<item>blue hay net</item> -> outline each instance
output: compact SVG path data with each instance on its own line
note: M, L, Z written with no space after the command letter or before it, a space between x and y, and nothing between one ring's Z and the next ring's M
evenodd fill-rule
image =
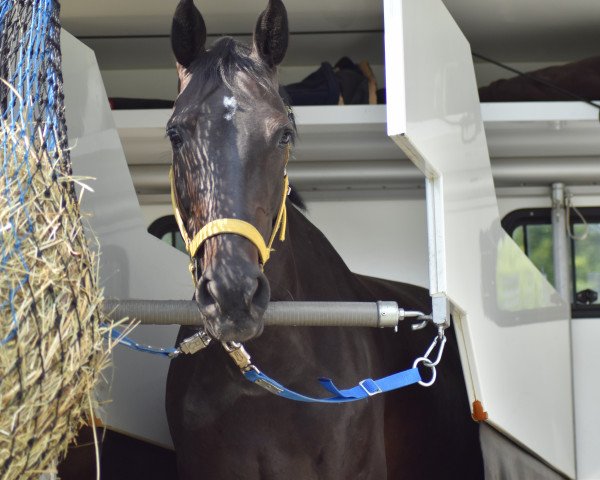
M0 233L6 231L13 235L13 242L0 242L0 276L7 274L9 259L19 258L21 277L11 284L8 292L0 291L0 312L3 316L0 333L0 348L15 340L19 333L19 302L15 300L23 290L28 290L32 263L20 249L27 242L36 242L36 226L27 206L27 199L35 176L44 175L43 181L49 186L54 182L65 182L61 177L72 174L68 146L67 130L64 111L63 80L61 70L60 31L60 6L58 0L0 0L0 80L0 107L2 124L0 128L0 196L7 210L14 213L0 227ZM113 340L135 350L167 356L175 352L174 348L160 348L142 345L112 329L110 335ZM22 149L23 145L31 145L44 155L36 155L36 164L30 157L30 149ZM75 193L72 182L62 183L65 194L74 198ZM26 228L16 228L25 215ZM27 315L35 315L35 304L28 310ZM43 165L39 162L51 162Z
M8 260L17 256L22 267L21 276L0 298L0 312L10 311L11 329L3 328L0 338L0 346L6 345L18 335L19 320L14 299L28 284L31 265L20 249L24 242L31 240L36 227L29 211L24 206L35 175L50 176L44 181L57 182L60 176L71 173L64 109L61 71L59 5L56 0L0 0L0 86L1 138L0 194L3 198L5 208L12 212L0 227L2 232L12 232L13 241L0 243L0 276L5 275ZM36 164L30 157L31 148L22 148L28 144L38 151L45 151L46 155L38 155ZM17 223L24 216L27 228L17 228ZM65 189L70 196L74 193L72 184ZM51 162L51 167L40 165L41 161Z

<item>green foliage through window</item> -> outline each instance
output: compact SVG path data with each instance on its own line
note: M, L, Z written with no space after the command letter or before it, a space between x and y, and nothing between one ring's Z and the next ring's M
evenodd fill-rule
M587 234L585 225L579 224L574 224L573 235L576 239L573 242L574 251L575 291L580 292L584 290L590 289L600 293L600 223L588 224Z
M598 299L592 302L588 302L600 291L600 210L593 208L584 208L580 209L588 224L584 224L580 219L571 225L572 238L571 243L572 256L573 290L575 298L579 294L589 301L580 302L580 304L591 303L595 305L600 305ZM508 215L503 222L504 227L516 243L546 278L554 285L553 242L550 209L517 210ZM594 291L586 294L586 290Z

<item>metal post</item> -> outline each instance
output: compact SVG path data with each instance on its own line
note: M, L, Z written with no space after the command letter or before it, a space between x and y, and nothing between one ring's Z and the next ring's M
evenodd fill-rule
M566 214L565 187L563 183L552 183L552 221L553 243L554 281L555 287L565 301L572 303L572 294L570 268L570 244L566 222Z
M378 302L270 302L264 317L265 325L292 326L339 326L362 327L396 327L400 321L410 317L419 320L431 319L422 312L405 310L392 301L380 301ZM127 317L145 324L165 325L172 324L195 326L203 326L203 320L196 303L192 301L126 300L105 299L102 310L112 319L116 321Z

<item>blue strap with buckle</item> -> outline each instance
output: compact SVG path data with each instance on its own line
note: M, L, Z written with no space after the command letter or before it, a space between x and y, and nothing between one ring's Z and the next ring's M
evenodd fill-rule
M290 390L268 376L256 369L249 369L243 373L246 379L276 395L292 400L305 402L328 403L345 403L359 400L414 384L422 380L418 368L412 368L375 380L368 378L363 380L356 386L352 388L342 390L338 389L330 379L322 378L319 381L323 387L336 396L325 398L317 398L306 396Z
M352 388L339 390L330 379L324 378L318 379L322 387L335 396L319 398L303 395L287 388L257 369L250 361L250 357L241 344L236 344L233 348L226 347L227 351L238 366L246 379L274 394L295 401L318 403L346 403L361 400L375 395L402 388L422 381L418 368L414 367L376 380L369 378L364 379ZM115 340L132 349L169 357L173 357L180 353L180 349L166 348L159 348L140 344L132 339L123 335L122 332L112 329L109 335ZM209 344L205 340L203 348Z

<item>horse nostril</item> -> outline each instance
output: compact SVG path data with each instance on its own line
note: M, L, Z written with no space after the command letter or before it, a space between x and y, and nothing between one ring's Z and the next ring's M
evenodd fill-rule
M197 304L207 307L216 303L216 299L210 290L209 287L210 280L203 276L199 282L195 294Z
M261 308L265 308L270 296L270 292L268 287L268 283L264 275L259 273L255 278L251 276L247 277L245 289L243 294L245 306L248 308L255 306Z
M255 295L259 287L259 283L256 279L248 278L243 296L244 296L244 300L246 307L250 308L254 302Z
M256 280L256 286L252 298L252 304L262 309L266 309L270 299L270 290L269 283L266 277L263 273L260 273Z

